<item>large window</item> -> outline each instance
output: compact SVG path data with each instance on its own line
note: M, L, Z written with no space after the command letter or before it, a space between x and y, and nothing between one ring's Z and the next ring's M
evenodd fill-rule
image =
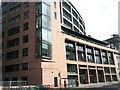
M9 20L9 25L11 25L20 21L20 15L17 16L10 19Z
M72 21L72 17L71 16L67 11L63 9L63 16L65 16L68 20Z
M38 17L36 19L36 28L40 28L42 25L42 16Z
M42 2L36 3L36 56L49 59L52 57L52 51L51 46L52 48L51 43L51 29L50 31L51 27L51 23L50 8L50 1L48 0L42 0Z
M50 24L51 26L50 22L50 18L44 15L42 15L42 26L47 28L50 29Z
M42 13L45 15L50 16L50 6L49 6L46 4L42 3Z
M73 18L73 22L78 28L79 26L78 25L78 21L77 20Z
M15 65L11 65L5 66L5 72L8 72L19 71L19 64L13 64Z
M86 62L85 55L85 50L83 45L78 45L77 48L78 57L78 61L81 61Z
M69 28L72 29L72 24L68 21L65 19L63 19L63 23Z
M106 74L110 74L110 70L109 67L105 67L104 69Z
M46 43L42 43L42 57L51 57L52 56L52 52L51 45Z
M19 50L15 50L17 51L7 52L6 55L6 60L10 59L14 59L19 58Z
M92 48L88 47L87 48L87 56L88 62L93 63L94 63L93 52Z
M37 42L39 43L36 43L36 55L37 57L41 57L41 52L42 48L41 43Z
M66 47L66 59L69 60L76 60L75 54L76 56L75 51L75 46L73 42L66 41L65 43Z
M43 28L42 29L42 40L47 42L51 42L51 31L47 29Z
M67 64L67 73L72 74L77 74L77 65L69 64Z
M24 19L29 18L29 11L25 11L27 12L24 12Z
M9 36L16 34L20 32L20 26L17 26L17 27L10 29L9 28L7 35L8 33L8 37Z
M24 2L24 7L28 7L29 6L29 2Z
M96 63L101 64L102 62L100 52L100 50L96 49L94 50L95 54L96 59L95 57L96 60Z
M111 68L111 72L112 74L116 74L116 72L115 68Z
M37 15L41 14L42 10L42 3L40 1L39 3L35 3L37 4L36 9L36 15Z
M9 14L11 14L15 13L19 11L21 7L21 5L20 5L13 7L11 10L10 8Z
M102 56L103 62L104 64L108 64L108 60L106 51L102 51Z
M7 48L19 45L19 38L18 38L11 40L7 41Z
M110 64L113 65L114 65L114 60L113 55L110 51L108 54Z
M4 18L8 15L7 11L3 13L2 14L2 18Z
M76 12L72 9L72 13L77 20L78 16Z
M67 3L63 1L62 3L64 8L68 10L70 12L71 12L71 8Z

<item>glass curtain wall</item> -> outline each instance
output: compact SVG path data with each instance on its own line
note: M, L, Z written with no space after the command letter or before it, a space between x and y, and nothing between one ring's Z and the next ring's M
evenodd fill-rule
M50 8L50 1L48 0L42 0L41 2L37 2L36 5L36 56L38 56L46 58L51 58L52 56L51 41L51 23Z

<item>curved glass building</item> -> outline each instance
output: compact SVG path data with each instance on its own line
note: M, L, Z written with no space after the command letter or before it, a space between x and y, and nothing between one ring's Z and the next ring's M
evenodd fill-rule
M85 27L85 23L84 23L83 19L80 14L74 6L67 0L62 0L61 3L61 20L62 24L63 24L68 28L75 32L85 35L86 35Z

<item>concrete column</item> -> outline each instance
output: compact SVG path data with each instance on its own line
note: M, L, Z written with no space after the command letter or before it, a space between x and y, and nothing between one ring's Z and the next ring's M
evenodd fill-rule
M78 58L77 47L77 43L75 41L75 48L76 58L78 62ZM78 82L80 86L80 82L79 71L79 64L77 64L77 68L78 78Z
M90 80L89 69L88 65L87 64L87 68L88 78L88 82L90 85Z
M104 80L106 83L105 71L104 66L103 68Z
M97 84L99 81L98 76L97 65L96 67L96 74Z

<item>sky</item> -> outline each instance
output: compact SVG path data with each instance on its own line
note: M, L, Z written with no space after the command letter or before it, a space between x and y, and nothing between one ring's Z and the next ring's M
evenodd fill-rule
M87 35L92 35L90 36L99 40L104 40L112 37L111 36L111 35L116 34L118 34L118 3L120 0L69 0L76 8L78 10L82 17L85 23L86 31Z

